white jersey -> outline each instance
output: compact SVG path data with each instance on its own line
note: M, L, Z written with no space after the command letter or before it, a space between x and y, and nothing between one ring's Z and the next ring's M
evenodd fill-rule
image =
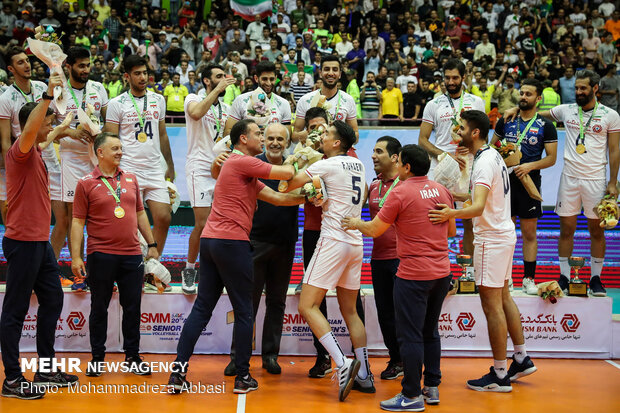
M334 120L339 120L344 121L358 118L357 117L357 109L355 101L352 96L341 90L339 90L334 96L326 101L329 105L328 111ZM297 103L296 119L305 119L306 111L311 108L310 104L315 95L320 94L320 90L315 90L317 91L310 92L302 96Z
M323 212L320 236L346 242L353 245L363 245L361 232L354 230L345 231L341 227L341 221L346 216L361 217L362 206L365 188L365 170L364 165L359 159L343 155L321 160L311 165L305 172L311 177L318 175L323 179L328 198L323 206Z
M487 146L481 149L475 157L470 183L472 199L475 199L475 192L480 185L486 187L489 191L484 210L482 215L473 219L475 242L489 241L501 244L516 244L515 226L511 218L510 183L508 171L502 158L498 151Z
M161 171L161 162L162 156L160 147L159 124L165 117L166 104L164 96L147 91L145 96L134 98L139 111L143 114L144 128L141 129L137 112L131 99L129 92L125 92L110 101L106 114L106 121L119 125L119 134L123 147L123 156L121 162L121 168L134 173L150 173L156 168ZM138 141L138 135L142 130L147 136L147 141L143 143Z
M590 123L584 137L585 141L586 152L580 155L576 151L577 141L580 137L580 123L577 103L560 105L550 109L551 116L556 120L564 123L566 134L564 154L564 164L563 173L575 178L590 180L597 180L606 179L606 168L608 161L608 133L620 132L620 115L614 110L599 103L594 117ZM587 124L593 113L593 109L583 113L583 128Z
M291 124L291 110L289 102L285 99L273 93L272 93L270 98L268 98L271 108L271 116L268 123ZM253 92L247 92L236 97L231 106L229 114L229 117L237 121L247 118L247 111L248 103Z
M192 119L188 114L188 105L193 102L199 103L205 98L195 94L189 94L185 100L184 105L186 124L186 132L188 145L186 165L186 172L199 171L206 171L210 176L210 169L215 156L213 149L214 145L223 138L223 132L230 108L230 106L223 103L216 105L212 105L208 111L201 119L197 120Z
M31 93L25 96L13 85L6 90L0 97L0 119L9 119L11 123L11 134L16 140L21 134L21 129L19 121L19 110L28 102L38 102L42 99L42 94L47 91L48 87L45 83L38 81L31 81ZM42 151L42 157L45 163L49 173L60 173L60 164L53 145L49 145L46 149Z
M435 133L435 138L434 145L441 150L450 153L454 154L458 145L453 143L451 133L453 126L452 120L456 112L458 112L461 104L461 97L463 100L463 110L477 110L485 112L485 103L480 97L465 92L457 99L452 99L452 106L447 96L443 94L428 102L423 112L422 121L432 125Z
M97 81L88 80L85 87L81 89L72 88L73 92L78 103L86 112L86 105L91 104L94 108L96 116L101 120L101 109L108 105L108 95L103 85ZM57 120L60 124L69 114L74 117L69 127L74 130L79 123L77 117L77 106L68 88L67 86L63 90L63 94L68 97L66 112L62 115L57 108L54 101L50 104L50 108L55 112ZM89 144L67 137L60 140L60 150L63 152L67 151L87 156ZM103 128L103 119L100 126Z

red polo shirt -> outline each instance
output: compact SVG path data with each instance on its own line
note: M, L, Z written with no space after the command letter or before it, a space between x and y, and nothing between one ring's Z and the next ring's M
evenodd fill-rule
M428 217L428 211L434 209L437 204L453 205L453 198L449 191L441 185L424 177L410 177L395 187L390 194L377 216L384 222L394 225L396 232L398 257L400 261L397 276L404 279L413 280L432 280L447 276L450 271L450 263L448 253L448 222L436 225L431 223Z
M49 237L51 218L51 205L47 170L41 156L41 150L36 142L28 153L22 153L19 148L19 139L11 147L7 153L5 161L7 194L7 218L5 236L11 239L21 241L48 241Z
M373 240L372 260L388 260L398 258L397 250L396 233L394 226L390 226L386 232ZM380 209L379 204L395 181L396 176L389 179L380 174L377 179L372 182L369 188L369 211L372 220L377 215ZM392 190L401 184L400 180Z
M144 210L136 175L125 172L118 168L114 177L104 177L97 166L92 173L80 179L76 187L73 209L73 217L86 220L87 236L87 254L98 252L119 255L141 255L141 250L138 238L137 212ZM125 212L125 217L117 218L114 213L117 202L101 179L106 179L114 191L119 182L121 187L121 206Z

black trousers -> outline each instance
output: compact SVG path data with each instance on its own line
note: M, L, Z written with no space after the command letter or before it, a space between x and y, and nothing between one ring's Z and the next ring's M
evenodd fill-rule
M108 328L108 308L112 295L115 281L118 286L120 304L123 310L122 319L123 346L125 353L128 357L139 355L141 302L144 273L144 263L141 255L120 255L95 252L87 255L87 267L88 275L87 282L91 292L91 310L89 318L91 351L94 358L104 359Z
M254 284L253 291L253 310L255 319L263 292L265 288L265 301L266 307L262 338L262 359L277 358L279 354L283 323L283 319L285 311L287 294L295 252L295 244L281 245L258 241L251 241L253 252ZM230 359L234 359L234 333Z
M62 310L63 302L63 294L59 278L60 269L56 260L52 247L48 241L21 241L10 239L5 236L2 241L3 252L7 260L7 271L6 290L0 318L0 347L5 374L7 380L14 380L22 376L19 360L19 344L22 333L23 324L28 311L33 289L38 300L36 344L38 356L42 358L52 358L56 355L54 349L56 326Z
M426 281L407 280L397 277L394 282L394 299L396 330L404 371L404 376L402 380L402 392L406 397L413 398L421 394L420 384L422 373L422 366L424 366L424 386L435 387L439 385L441 381L440 359L441 355L440 337L438 331L438 322L443 302L449 290L451 275L439 279Z
M183 327L177 348L177 362L188 362L194 351L195 346L203 330L210 320L213 311L225 286L234 311L235 359L237 375L243 377L249 373L249 365L252 349L253 323L254 323L252 297L254 278L251 247L249 241L202 238L200 248L200 282L198 286L198 293L192 309Z
M391 259L389 260L371 260L371 268L375 302L377 310L378 321L383 338L389 354L391 363L397 363L401 362L400 352L396 334L394 303L394 282L399 264L399 259Z
M304 230L302 236L303 259L304 263L304 270L307 268L314 253L320 235L320 231ZM329 357L329 354L317 337L313 334L313 343L319 357ZM363 305L361 301L361 296L358 291L356 306L358 314L363 322L365 322L365 315ZM319 307L322 314L327 318L327 310L326 299L324 298Z

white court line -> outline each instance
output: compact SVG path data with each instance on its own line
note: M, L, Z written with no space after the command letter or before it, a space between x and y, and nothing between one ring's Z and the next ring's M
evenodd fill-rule
M619 369L620 369L620 365L611 360L604 360L608 363L614 366Z
M247 394L239 394L238 396L237 409L237 413L245 413L246 395Z

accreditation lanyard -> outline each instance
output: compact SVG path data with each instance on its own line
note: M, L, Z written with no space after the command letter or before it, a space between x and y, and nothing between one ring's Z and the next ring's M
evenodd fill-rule
M120 173L118 171L116 179L117 181L116 190L114 190L105 177L101 177L101 179L105 185L108 189L110 193L114 198L117 204L117 208L121 206L120 195L121 197Z
M221 105L219 102L215 105L215 104L211 106L210 110L212 111L214 118L215 116L217 133L216 139L219 137L220 133L221 124L222 110ZM213 110L214 105L215 106L217 106L219 110L219 114L216 115L215 110Z
M133 95L129 92L128 92L136 112L140 125L141 129L145 128L144 127L144 120L143 118L145 115L147 107L147 96L145 93L144 99L143 110L142 115L139 110L136 102Z
M470 175L469 195L471 195L472 189L471 178L473 175L473 171L477 160L482 153L490 148L491 147L487 144L478 150L478 151L475 155L472 164Z
M73 88L70 83L70 80L68 80L68 88L75 104L76 106L76 111L80 106L80 105L73 90ZM87 84L87 82L84 87L83 92L81 108L85 111L85 104L87 92L86 88Z
M33 100L29 100L26 94L18 87L16 83L13 83L13 86L20 92L27 102L33 102L35 101L34 96L34 94L32 90L32 87L30 87L31 91L31 99ZM31 86L31 84L29 81L29 86Z
M453 125L456 126L459 124L457 120L457 117L461 115L460 114L463 108L464 98L464 93L462 93L460 97L459 108L458 112L455 111L455 107L452 98L447 94L445 95L447 98L449 102L453 112L454 116L452 120Z
M596 102L594 108L593 112L591 116L585 126L584 128L583 123L583 112L581 106L578 107L579 121L580 121L579 126L580 131L579 136L577 139L576 145L585 145L585 133L586 133L593 118L595 117L596 111L598 107L598 102Z
M339 111L341 104L341 94L339 89L338 94L338 101L336 107L335 113L334 114L334 118L336 118L339 112Z
M521 142L526 135L530 128L537 118L536 114L529 122L526 126L522 133L520 131L520 122L521 118L519 117L517 120L517 138L516 146L519 147Z
M399 181L399 177L397 177L392 184L388 189L383 197L380 201L379 204L379 208L383 208L382 207L386 200L391 190L396 186ZM382 184L382 182L380 182L379 185L379 196L381 196Z
M236 149L234 149L233 148L232 153L244 156L245 154L242 152Z

